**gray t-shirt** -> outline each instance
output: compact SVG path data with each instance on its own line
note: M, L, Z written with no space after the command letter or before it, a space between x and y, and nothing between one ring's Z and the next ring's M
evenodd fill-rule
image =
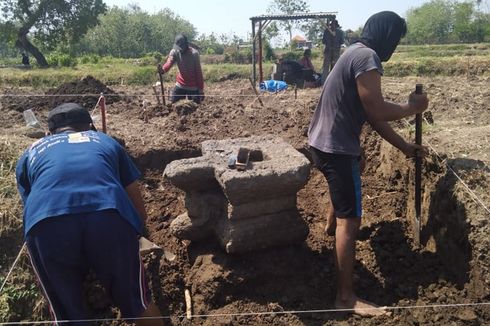
M325 82L318 105L315 111L308 130L309 145L321 151L328 153L351 155L356 156L360 155L360 135L362 127L367 118L357 90L356 78L367 71L376 70L382 75L383 69L379 58L375 51L360 43L355 43L347 48L345 52L341 55Z

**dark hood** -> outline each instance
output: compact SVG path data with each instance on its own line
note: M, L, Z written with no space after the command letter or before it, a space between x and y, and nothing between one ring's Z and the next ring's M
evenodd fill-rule
M407 29L405 20L395 13L390 11L384 11L375 14L368 19L363 29L361 37L359 41L374 50L377 54L382 62L385 62L389 60L394 52L400 40L406 34Z

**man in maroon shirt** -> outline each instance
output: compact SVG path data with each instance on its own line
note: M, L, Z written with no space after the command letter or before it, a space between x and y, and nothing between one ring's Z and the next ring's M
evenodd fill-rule
M172 94L171 101L174 103L182 99L187 98L199 104L204 98L204 84L202 71L200 61L199 52L189 45L187 37L182 34L176 35L176 37L173 49L170 52L166 62L162 65L158 64L158 69L159 73L163 74L169 71L175 63L177 64L179 71L176 78L176 84Z

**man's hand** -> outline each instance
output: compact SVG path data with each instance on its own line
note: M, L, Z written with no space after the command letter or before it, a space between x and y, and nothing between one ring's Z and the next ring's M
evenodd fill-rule
M412 110L416 113L421 113L427 109L429 101L427 97L427 94L417 94L413 92L409 95L408 104L409 106L411 110Z
M425 157L428 153L428 148L425 146L420 145L413 143L405 143L405 144L400 150L404 153L407 158L412 158L416 156L421 157Z
M165 72L162 65L160 64L157 65L157 70L159 74L163 75Z

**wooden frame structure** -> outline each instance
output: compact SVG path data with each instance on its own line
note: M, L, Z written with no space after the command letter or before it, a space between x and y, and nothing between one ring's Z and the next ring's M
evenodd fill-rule
M262 49L262 31L269 25L271 21L276 20L282 21L287 20L298 20L317 19L325 26L327 26L329 22L335 19L337 12L319 12L315 13L301 13L289 14L267 15L256 16L250 18L252 25L252 63L253 67L252 74L252 81L255 86L257 79L257 74L256 63L259 62L259 82L263 82L263 71L262 60L263 56ZM258 45L259 51L258 60L256 60L256 42L258 39ZM256 26L258 22L258 29L256 34ZM321 19L326 19L328 19L326 23Z

